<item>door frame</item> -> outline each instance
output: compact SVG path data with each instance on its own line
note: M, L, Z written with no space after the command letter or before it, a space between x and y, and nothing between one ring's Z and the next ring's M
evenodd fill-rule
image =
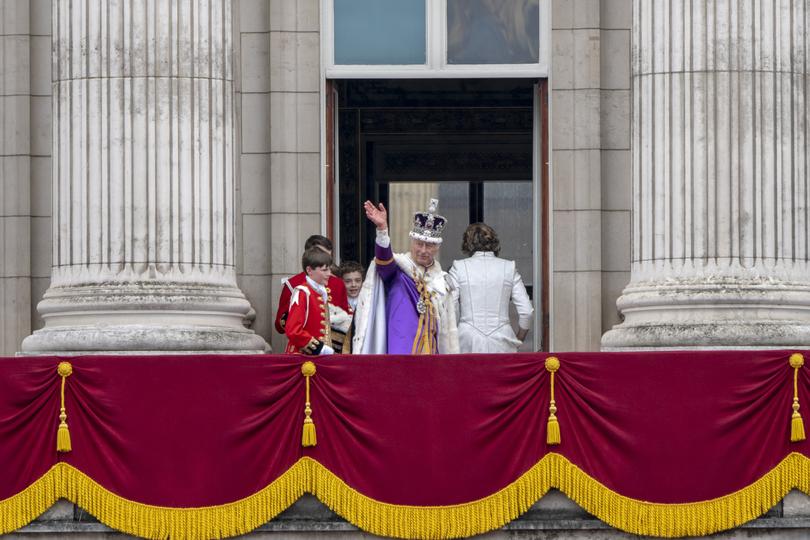
M533 265L535 273L532 277L535 305L535 315L532 328L535 338L535 348L540 351L549 351L551 342L550 329L550 308L551 298L550 275L550 160L549 137L549 83L547 78L537 79L534 95L533 157L532 161L533 203L533 229L538 233L534 235L534 250L539 256L539 262ZM338 176L338 103L337 88L334 79L324 79L323 97L321 101L323 125L321 140L321 230L334 242L336 263L340 260L340 244L338 220L340 199Z
M539 253L541 263L534 265L534 281L535 291L539 290L539 305L535 301L536 315L533 321L534 336L540 336L540 345L538 350L549 352L551 343L550 328L550 306L551 298L550 275L550 250L549 246L550 234L550 160L549 137L549 79L544 77L536 83L534 101L534 142L535 154L533 158L533 177L535 191L533 205L533 216L534 230L539 232L535 237L535 253Z

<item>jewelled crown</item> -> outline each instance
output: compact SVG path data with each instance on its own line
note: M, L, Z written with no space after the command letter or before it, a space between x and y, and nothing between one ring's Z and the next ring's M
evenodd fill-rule
M446 224L446 218L435 213L438 205L438 199L430 199L428 210L425 212L416 212L414 215L413 228L409 235L412 238L426 242L440 244L442 240L441 236Z

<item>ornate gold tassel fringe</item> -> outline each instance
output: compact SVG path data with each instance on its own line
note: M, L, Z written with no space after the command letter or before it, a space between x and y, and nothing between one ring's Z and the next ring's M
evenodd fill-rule
M70 434L66 421L67 417L65 405L65 390L66 380L72 373L72 365L68 362L60 362L58 366L57 371L61 379L61 404L59 417L60 421L57 434L57 452L69 453L72 449Z
M302 495L307 484L307 472L300 460L265 488L243 499L216 506L189 508L160 507L125 499L109 491L82 472L64 462L57 463L41 478L13 497L0 501L0 535L13 531L30 523L54 504L58 499L63 498L79 505L102 522L115 529L142 538L188 540L231 537L248 533L265 523L293 504Z
M473 536L499 528L522 514L552 487L558 488L590 513L618 529L635 534L667 537L700 536L736 527L765 513L794 487L804 491L810 486L810 459L793 452L773 469L749 486L721 498L682 504L652 503L628 498L612 491L557 453L549 453L534 466L511 484L487 497L459 505L425 507L388 504L371 499L356 491L318 462L306 457L299 462L308 466L311 485L307 489L333 510L364 531L383 536L399 538L430 538L443 539Z
M561 441L560 427L555 413L557 410L554 395L554 374L560 367L560 362L558 358L552 356L545 359L545 367L550 373L550 396L549 417L547 427L547 445L558 445Z
M64 462L57 463L42 477L18 494L0 501L0 534L11 532L31 522L61 497L74 502L112 528L138 537L183 539L220 538L249 533L293 504L305 492L312 493L333 510L366 532L397 538L457 538L480 534L499 528L523 513L552 487L557 487L588 512L612 526L634 534L664 537L701 536L736 527L765 513L794 487L810 494L810 459L795 451L759 479L738 491L715 499L678 504L653 503L628 498L611 490L559 454L549 453L524 474L502 489L482 499L449 506L414 506L390 504L372 499L356 491L318 462L305 456L264 489L243 499L216 506L193 508L159 507L125 499L107 490L91 478Z
M789 363L794 370L794 395L792 408L793 412L791 422L791 442L797 442L806 440L804 425L802 418L799 412L798 383L798 371L804 364L803 354L795 353L790 356Z
M312 411L310 404L310 377L316 373L316 365L311 361L307 361L302 366L301 370L306 382L306 389L305 416L302 437L302 447L312 447L317 445L317 439L315 426L311 417Z

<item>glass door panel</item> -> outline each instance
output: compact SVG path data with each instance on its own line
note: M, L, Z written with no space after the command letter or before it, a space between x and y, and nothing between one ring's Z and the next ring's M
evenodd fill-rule
M443 241L440 251L439 260L443 269L448 270L453 261L464 256L460 249L463 232L469 223L469 182L391 182L388 186L388 200L389 224L393 250L397 252L407 252L410 248L410 238L408 234L412 228L413 214L417 211L425 211L431 198L439 199L438 213L448 220L443 236Z
M501 248L500 257L516 261L516 266L527 285L531 286L533 274L533 267L532 202L532 182L485 182L483 192L483 221L494 229L499 237Z

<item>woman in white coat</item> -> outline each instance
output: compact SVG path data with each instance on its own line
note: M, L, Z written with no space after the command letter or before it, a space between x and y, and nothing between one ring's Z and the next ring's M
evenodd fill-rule
M516 352L528 333L533 315L533 308L520 275L516 269L514 261L499 258L500 245L496 232L483 222L468 225L463 237L462 250L470 258L454 261L449 273L449 280L458 296L458 332L460 353L503 353ZM515 334L509 319L509 302L514 303L518 316L519 331Z

